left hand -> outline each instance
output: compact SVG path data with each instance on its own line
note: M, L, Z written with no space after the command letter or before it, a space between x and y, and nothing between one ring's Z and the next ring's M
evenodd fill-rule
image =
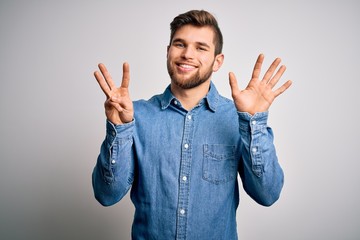
M281 94L291 86L292 82L289 80L285 82L282 86L275 90L272 89L278 82L287 68L283 65L279 68L274 76L274 73L281 61L280 58L275 59L265 74L262 80L259 79L259 77L262 65L264 59L264 55L260 54L256 62L252 75L252 77L248 84L246 88L242 90L239 89L235 75L231 71L229 74L229 81L232 93L232 96L236 107L239 112L247 112L252 115L258 112L264 112L268 110L275 98Z

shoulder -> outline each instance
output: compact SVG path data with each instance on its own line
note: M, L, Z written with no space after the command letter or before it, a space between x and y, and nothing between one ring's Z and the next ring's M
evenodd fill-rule
M233 100L230 99L221 95L218 95L218 99L217 108L220 109L224 109L224 108L228 111L230 109L236 111L235 105L233 101Z
M145 112L154 111L158 111L161 107L161 103L162 95L164 94L157 94L159 95L155 95L149 99L142 99L134 101L133 102L135 111Z
M208 100L213 109L220 110L218 109L226 108L227 111L232 108L235 108L234 102L230 99L226 97L225 97L219 93L214 83L212 82L211 81L210 90L208 94Z
M226 105L234 105L234 104L233 100L230 99L219 94L218 96L219 100L219 103Z

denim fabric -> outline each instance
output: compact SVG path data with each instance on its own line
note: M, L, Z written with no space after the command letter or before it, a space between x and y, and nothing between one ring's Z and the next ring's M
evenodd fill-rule
M186 111L172 94L169 86L163 94L154 96L149 101L141 100L134 102L134 121L123 125L114 125L107 121L107 132L93 174L93 187L96 199L104 206L115 204L131 189L131 199L135 207L135 213L132 230L132 239L165 239L228 240L237 239L236 210L239 204L238 173L247 194L261 205L268 206L274 203L279 197L283 184L283 172L278 162L273 143L273 132L267 125L268 112L258 113L252 116L247 113L237 112L233 102L219 95L212 82L210 89L206 97L190 111Z

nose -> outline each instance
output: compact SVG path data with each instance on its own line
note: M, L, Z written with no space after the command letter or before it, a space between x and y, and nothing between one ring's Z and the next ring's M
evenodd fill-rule
M194 57L195 52L193 48L189 46L188 46L184 48L182 52L182 55L181 56L185 59L193 59Z

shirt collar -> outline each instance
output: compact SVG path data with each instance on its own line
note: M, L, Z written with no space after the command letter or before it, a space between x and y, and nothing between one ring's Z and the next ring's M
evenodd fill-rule
M204 99L207 106L211 111L215 112L216 110L219 98L219 94L213 82L211 82L210 85L210 89L208 93L205 97ZM176 99L171 92L170 84L165 90L161 97L161 109L163 110L169 107L169 106L174 99Z

